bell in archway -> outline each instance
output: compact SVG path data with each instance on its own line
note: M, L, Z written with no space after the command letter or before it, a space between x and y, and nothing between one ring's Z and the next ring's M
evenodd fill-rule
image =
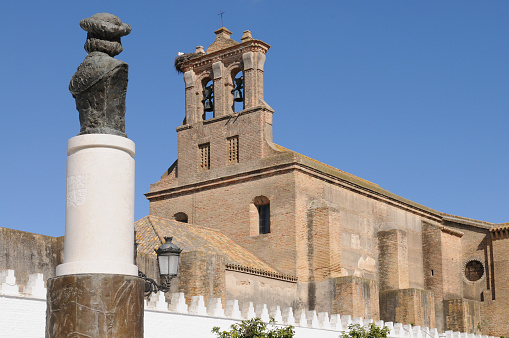
M213 94L213 85L209 85L203 89L203 97L204 111L207 112L212 112L213 110L213 100L212 102Z
M242 90L244 86L243 85L243 76L240 77L235 79L234 80L234 88L232 91L232 92L234 95L234 101L237 102L243 102L243 95Z
M212 103L210 99L206 99L204 103L204 110L205 112L209 112L213 111L213 107Z
M235 90L234 99L235 102L243 102L243 98L241 90Z

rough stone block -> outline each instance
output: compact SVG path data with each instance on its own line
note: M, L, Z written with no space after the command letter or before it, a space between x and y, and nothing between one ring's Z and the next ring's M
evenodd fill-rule
M97 274L86 274L82 275L69 275L52 278L47 281L48 291L46 318L46 338L60 338L73 336L94 337L143 337L143 331L144 303L143 299L144 281L136 276Z

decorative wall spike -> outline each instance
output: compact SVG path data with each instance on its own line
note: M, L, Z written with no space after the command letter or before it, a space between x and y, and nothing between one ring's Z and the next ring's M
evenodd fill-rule
M413 334L414 338L423 338L422 331L421 332L421 327L419 326L414 326L412 329Z
M319 311L318 316L319 327L323 329L331 329L330 321L329 319L328 312L320 312Z
M330 325L332 330L341 331L345 330L343 327L341 320L341 316L338 314L332 314L330 318Z
M361 327L364 323L363 322L363 318L359 317L356 317L352 319L352 324L355 325L361 325Z
M394 326L394 335L399 336L403 336L403 324L399 323L395 323Z
M294 315L292 307L288 307L284 309L282 315L284 324L289 325L295 326L296 324Z
M239 307L239 303L238 300L227 300L226 304L226 308L225 312L226 316L233 319L242 320L242 315Z
M348 329L349 325L353 324L352 323L352 320L350 315L344 315L340 317L342 318L341 319L343 327L345 330Z
M5 270L1 272L0 273L0 294L11 295L19 295L19 287L16 283L16 279L14 274L14 270Z
M308 327L315 328L319 328L319 324L317 315L315 310L307 311Z
M256 317L256 315L254 307L253 302L250 302L244 305L242 313L244 318L245 319L251 319Z
M225 312L222 305L221 298L210 298L208 304L207 308L207 312L210 316L219 317L225 317Z
M166 302L165 295L163 292L159 291L159 292L151 294L147 303L147 308L153 309L161 311L167 311L168 309L168 303Z
M367 327L372 323L374 323L373 319L365 319L363 320L363 324L366 328Z
M271 317L274 318L275 322L278 323L282 324L283 322L282 312L281 311L280 306L274 306L276 307L272 307L270 312L269 312Z
M270 317L267 306L266 304L259 304L254 308L257 310L255 310L257 317L259 317L262 321L266 322L270 321Z
M44 278L42 273L35 273L37 274L33 274L29 275L29 279L27 284L24 289L25 294L33 296L34 298L45 299L46 299L46 295L47 291L46 287L44 285Z
M205 315L207 314L207 310L205 306L204 299L204 297L200 295L201 296L193 296L191 300L191 304L189 308L189 313L201 315Z
M298 310L295 317L296 321L296 325L303 327L308 327L308 322L306 316L306 314L304 310Z
M395 336L394 323L392 322L385 322L383 325L389 328L390 332L389 331L389 336Z
M406 325L403 325L403 330L402 332L404 337L414 338L413 330L412 329L412 325L408 324L404 324Z
M189 312L189 307L186 303L185 297L184 293L180 292L182 293L172 293L171 298L171 302L169 306L169 310L172 311L180 313L184 313L184 314Z

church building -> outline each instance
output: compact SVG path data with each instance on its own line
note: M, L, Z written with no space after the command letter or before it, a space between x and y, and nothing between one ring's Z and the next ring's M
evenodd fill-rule
M509 224L496 224L445 214L391 193L370 182L322 163L273 143L272 134L273 109L264 100L264 63L270 46L245 31L240 42L232 40L230 31L223 27L215 31L216 39L206 50L199 45L195 53L181 55L176 61L176 68L183 73L186 99L184 122L176 129L178 137L178 158L145 195L150 202L150 215L137 222L139 260L149 271L155 267L153 249L161 245L163 236L174 236L173 242L184 249L177 288L188 296L202 294L225 299L254 299L267 304L285 304L298 308L434 327L445 330L502 334L509 331Z

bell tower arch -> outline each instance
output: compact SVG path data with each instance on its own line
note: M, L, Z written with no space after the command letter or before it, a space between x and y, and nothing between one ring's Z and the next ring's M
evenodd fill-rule
M232 33L225 26L215 31L216 40L205 50L202 46L198 46L195 53L186 57L179 65L179 70L184 73L186 105L186 117L182 125L177 128L178 136L178 166L179 184L197 179L197 175L203 179L204 172L221 170L221 168L265 157L271 151L272 133L272 118L273 110L265 103L263 95L263 81L265 54L271 46L260 40L253 39L250 31L245 31L239 43L230 38Z

